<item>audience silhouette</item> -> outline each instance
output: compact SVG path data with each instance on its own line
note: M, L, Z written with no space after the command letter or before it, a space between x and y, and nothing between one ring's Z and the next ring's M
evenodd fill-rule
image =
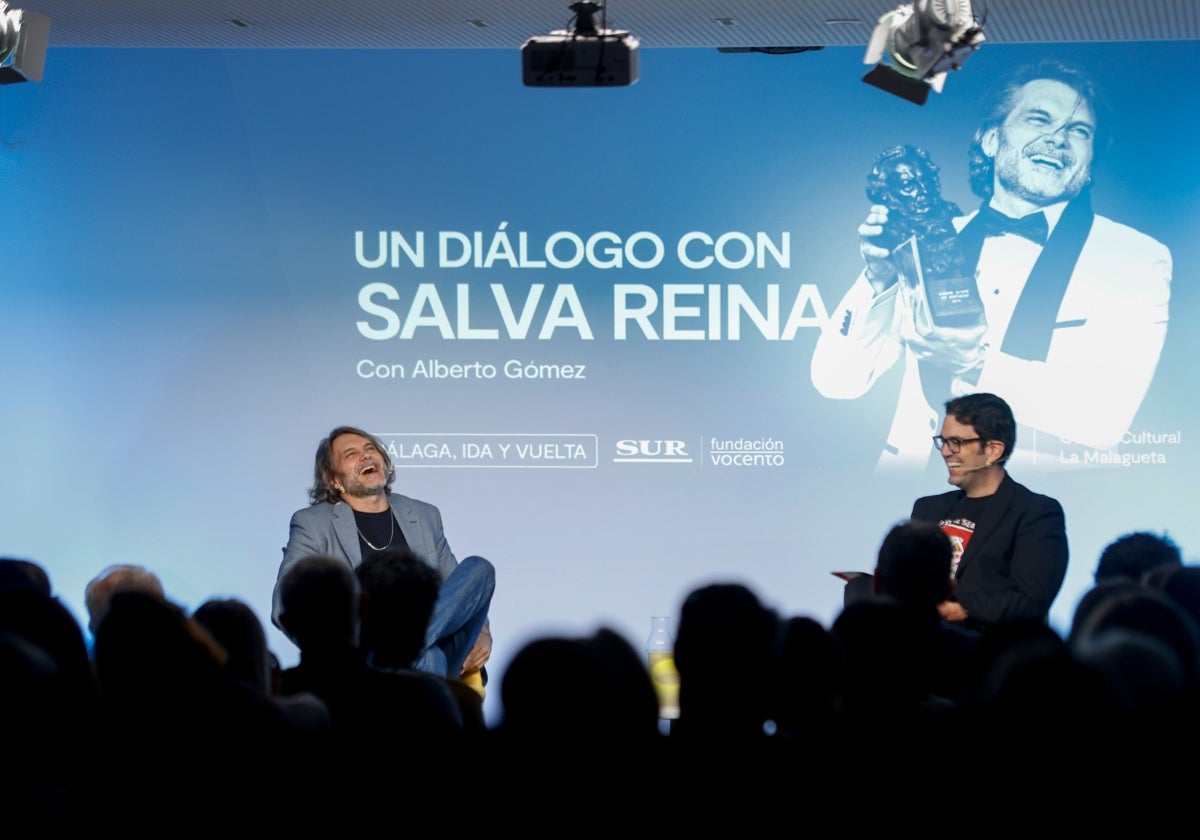
M222 669L228 655L218 642L178 605L144 591L115 592L95 632L94 664L101 691L104 723L94 755L119 757L121 773L109 768L97 780L106 801L135 789L148 812L164 820L186 813L192 826L216 828L237 813L253 821L265 816L278 791L279 779L264 775L260 763L265 755L289 759L282 751L290 744L288 722L277 707L229 680Z
M811 616L793 616L783 620L777 655L769 676L768 728L774 736L794 742L808 749L835 749L843 734L841 725L844 709L846 669L844 652L838 639L822 624Z
M910 607L921 617L927 639L926 663L928 682L926 689L929 700L939 699L957 706L964 701L964 677L966 666L980 637L980 632L970 629L962 622L945 621L939 611L939 605L948 599L953 591L955 583L952 572L953 545L945 533L936 523L908 520L897 524L885 535L878 552L875 570L871 578L876 596L893 599Z
M672 729L672 737L691 743L755 742L766 737L766 723L770 717L768 679L780 630L778 614L762 604L755 592L742 583L714 583L697 588L687 595L681 606L674 653L676 666L680 676L680 714Z
M442 577L435 568L424 562L408 547L370 554L355 570L363 590L363 610L360 644L372 668L409 675L428 674L443 684L457 702L466 733L475 737L487 733L481 694L465 681L414 669L425 647L427 627L432 616L442 584Z
M166 598L164 588L158 576L152 570L133 564L114 564L105 568L86 585L84 595L89 618L88 630L94 636L101 621L107 613L112 596L117 592L130 591L144 592L159 598Z
M328 705L336 747L350 754L348 759L399 750L409 753L411 763L417 763L419 754L433 761L442 747L459 739L465 729L458 705L443 682L423 673L384 671L370 667L359 643L363 603L362 590L356 574L342 559L316 554L294 563L279 580L280 622L299 647L299 664L281 672L281 693L288 695L301 691L314 693Z
M94 829L97 812L136 793L138 821L147 828L168 819L206 830L242 825L291 832L344 816L350 801L365 822L394 814L397 791L407 805L454 815L469 800L496 821L535 821L526 799L502 783L463 793L481 771L518 754L522 786L566 808L588 808L590 828L626 827L629 810L617 803L653 791L674 810L653 812L645 825L697 829L730 817L745 826L787 813L795 801L816 819L840 815L851 796L871 799L863 820L893 827L928 816L929 795L948 798L942 816L969 814L959 783L981 790L1020 785L1022 804L999 820L1057 805L1066 783L1101 786L1122 778L1124 804L1155 801L1156 817L1181 799L1183 778L1166 770L1200 744L1200 573L1167 537L1132 531L1104 547L1092 587L1081 595L1064 632L1035 620L1009 621L974 636L941 620L936 609L950 588L948 539L935 527L905 520L892 528L879 546L870 593L846 603L828 625L808 615L782 615L743 582L705 583L688 592L679 607L675 656L680 678L680 717L666 728L642 652L615 628L527 639L499 676L500 719L488 726L479 694L462 683L413 669L440 581L410 550L382 553L353 571L340 559L316 555L296 562L278 582L283 628L299 647L299 663L283 670L268 647L264 624L246 602L214 596L188 614L148 568L124 564L107 567L86 585L87 627L56 597L48 570L32 560L0 557L0 712L10 724L0 782L7 824L21 831ZM616 755L629 771L613 771Z
M226 677L237 686L278 707L299 736L307 735L319 740L315 747L322 747L331 730L331 717L326 703L311 692L297 691L286 695L281 693L277 661L268 647L264 625L250 606L242 600L231 598L216 598L202 603L193 613L192 618L210 633L227 653L223 668Z
M95 799L83 768L85 760L95 758L98 732L102 729L99 687L95 681L82 628L68 608L53 595L47 570L32 561L5 557L0 560L0 718L5 724L3 760L0 764L0 805L6 829L14 836L30 836L93 826Z
M1110 543L1102 550L1094 572L1094 583L1100 583L1113 580L1125 579L1143 582L1146 575L1158 569L1183 566L1181 548L1166 534L1156 534L1146 531L1136 531L1122 535Z

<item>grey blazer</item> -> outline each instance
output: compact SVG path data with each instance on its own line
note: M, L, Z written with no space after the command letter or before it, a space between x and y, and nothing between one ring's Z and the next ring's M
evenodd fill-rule
M279 580L288 568L302 558L318 554L342 558L354 569L363 561L353 509L343 501L335 504L319 502L294 513L290 521L288 542L284 549L272 598L272 622L279 628ZM439 571L444 581L457 566L457 560L450 548L444 534L441 514L437 506L391 492L389 503L401 531L410 548Z

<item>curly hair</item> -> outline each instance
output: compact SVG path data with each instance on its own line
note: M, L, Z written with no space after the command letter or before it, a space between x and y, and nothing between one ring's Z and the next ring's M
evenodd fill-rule
M435 567L427 563L408 546L398 549L392 549L367 556L355 570L366 597L366 609L362 620L360 645L372 658L372 663L381 667L410 667L418 659L425 645L425 633L442 586L442 577Z
M1108 580L1120 580L1124 579L1141 582L1147 573L1159 567L1178 567L1183 565L1182 553L1178 544L1165 533L1159 534L1146 531L1135 531L1123 535L1107 545L1101 552L1094 574L1094 581L1098 583Z

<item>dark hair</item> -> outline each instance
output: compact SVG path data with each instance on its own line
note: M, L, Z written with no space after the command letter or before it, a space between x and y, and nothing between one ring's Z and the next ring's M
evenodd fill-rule
M279 625L300 649L344 644L352 639L356 642L359 629L359 599L361 588L358 578L347 561L328 555L314 554L300 559L284 570L278 581L280 606Z
M1167 643L1178 655L1185 670L1188 689L1194 688L1200 665L1200 629L1182 604L1163 593L1133 581L1111 580L1094 586L1089 592L1098 591L1100 595L1091 597L1085 609L1077 608L1068 638L1069 643L1076 649L1108 630L1119 629L1144 632Z
M1001 126L1014 107L1022 88L1030 82L1043 79L1061 82L1075 91L1092 109L1096 122L1096 132L1093 144L1093 168L1110 141L1107 128L1111 123L1108 107L1094 81L1080 68L1066 64L1056 59L1044 59L1039 62L1016 68L984 101L983 116L968 147L968 165L970 185L975 194L986 201L992 197L994 186L993 174L994 160L983 152L982 141L987 132Z
M1098 583L1106 580L1125 579L1142 582L1145 574L1161 566L1183 566L1180 547L1166 534L1160 535L1144 531L1126 533L1112 542L1102 550L1094 575L1094 581Z
M269 650L264 628L252 608L242 600L234 598L213 598L204 602L192 612L192 618L202 626L225 648L229 657L225 664L225 671L234 681L242 681L263 692L268 692L271 687L271 674Z
M372 658L373 663L381 667L410 667L422 653L426 631L442 585L442 578L437 569L425 562L409 547L370 554L355 570L366 597L366 607L362 623L360 645Z
M953 548L949 538L936 523L909 520L895 525L885 537L879 549L875 573L876 589L880 593L908 604L924 612L933 609L949 596Z
M31 588L47 596L53 596L52 585L47 570L39 564L31 560L11 557L0 557L0 590Z
M324 501L335 504L341 500L341 493L333 487L334 473L332 446L337 437L348 434L358 435L368 439L379 451L384 461L384 468L387 474L387 482L384 490L385 494L390 493L395 474L395 468L386 449L378 438L366 431L353 426L340 426L333 429L318 445L314 460L314 482L309 491L310 500L313 504Z
M998 441L1004 445L1004 453L997 463L1002 463L1010 457L1015 446L1016 438L1016 423L1010 407L1001 397L990 393L976 393L953 398L945 403L946 414L952 416L962 424L972 426L983 442Z

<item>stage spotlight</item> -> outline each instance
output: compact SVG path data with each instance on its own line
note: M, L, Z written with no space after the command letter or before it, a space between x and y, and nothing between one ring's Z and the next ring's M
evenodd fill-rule
M977 16L970 0L915 0L880 17L868 45L864 63L877 65L863 77L863 81L920 105L925 103L930 89L941 92L948 72L959 68L985 39L983 32L983 17L987 15L985 2L983 16Z
M0 0L0 85L28 81L41 82L47 46L50 18L42 14L11 8L5 0Z
M628 86L638 79L638 40L626 31L608 29L596 22L596 13L604 8L599 2L581 0L568 6L575 13L573 30L552 30L548 35L531 37L521 47L524 84L528 86L556 87Z

